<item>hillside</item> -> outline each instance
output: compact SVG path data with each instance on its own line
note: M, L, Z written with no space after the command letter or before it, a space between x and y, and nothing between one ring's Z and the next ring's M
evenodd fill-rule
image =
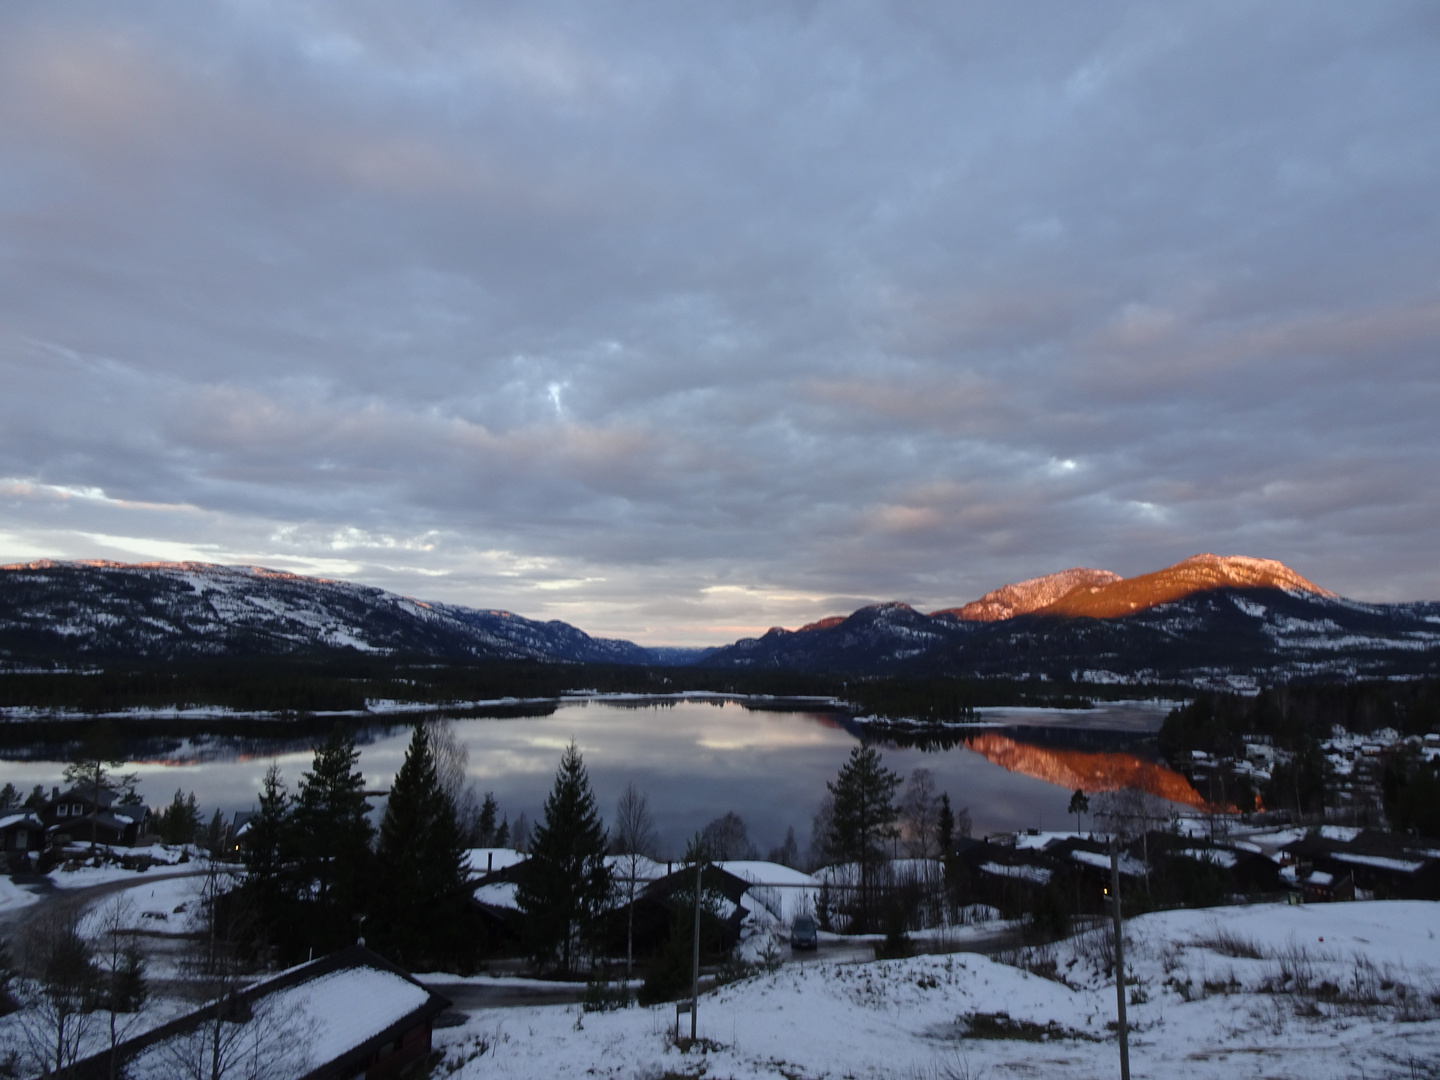
M414 654L467 659L529 659L612 664L663 664L694 659L693 650L648 650L627 641L595 638L561 621L538 622L507 612L428 603L376 588L258 568L192 563L160 564L40 562L0 567L0 662L15 664L112 657L166 659L324 653Z
M1197 593L1224 588L1285 590L1333 598L1335 594L1321 588L1277 561L1235 556L1200 554L1159 571L1126 579L1092 583L1067 591L1048 605L1031 609L1055 616L1110 619L1122 617L1144 609L1184 599Z
M703 661L707 666L837 672L861 675L916 673L988 678L1039 678L1100 683L1172 683L1245 689L1277 681L1432 675L1440 669L1440 604L1366 604L1340 598L1274 560L1199 555L1157 572L1121 580L1105 571L1078 569L1005 586L968 605L925 615L903 604L876 605L795 631L777 630L712 651Z
M935 615L952 615L961 620L987 622L1001 621L1038 610L1053 604L1074 591L1085 588L1090 591L1122 581L1121 576L1109 571L1087 568L1074 568L1064 571L1003 586L961 607L934 612Z

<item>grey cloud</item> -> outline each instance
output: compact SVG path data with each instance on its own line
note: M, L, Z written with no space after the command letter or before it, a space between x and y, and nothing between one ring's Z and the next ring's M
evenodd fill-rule
M1079 563L1138 573L1206 548L1277 557L1341 592L1387 598L1436 596L1437 316L1440 26L1430 5L968 6L458 4L65 5L6 9L0 56L0 476L181 511L30 493L5 496L7 550L113 555L124 542L330 567L406 592L564 617L594 631L711 642L885 597L944 607L1016 579Z

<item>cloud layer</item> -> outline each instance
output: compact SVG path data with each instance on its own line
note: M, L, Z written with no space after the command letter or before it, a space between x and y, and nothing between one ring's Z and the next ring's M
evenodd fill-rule
M500 606L650 643L710 643L888 598L952 607L1004 582L1079 564L1137 574L1205 549L1278 558L1335 591L1378 600L1440 597L1440 126L1440 14L1429 4L1132 5L661 4L233 3L9 5L0 16L0 547L0 560L55 555L254 561L345 576L436 599Z

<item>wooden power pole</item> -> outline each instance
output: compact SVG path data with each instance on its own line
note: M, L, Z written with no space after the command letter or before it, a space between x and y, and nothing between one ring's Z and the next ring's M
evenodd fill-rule
M1112 835L1110 843L1111 865L1111 900L1113 917L1115 970L1117 1005L1117 1030L1119 1045L1121 1080L1129 1080L1128 1031L1126 1010L1123 944L1123 930L1121 905L1119 849L1118 837Z
M695 896L691 1010L691 1036L692 1043L697 1036L698 985L699 979L701 916L701 898L703 863L697 859L697 872Z

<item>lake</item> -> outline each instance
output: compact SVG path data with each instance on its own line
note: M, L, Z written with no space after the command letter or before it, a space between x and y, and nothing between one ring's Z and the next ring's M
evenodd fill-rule
M861 733L848 714L831 709L739 700L669 699L662 701L569 700L532 708L536 715L455 719L456 732L469 751L469 774L478 792L493 791L503 814L538 819L562 752L573 739L583 755L604 818L611 818L620 791L632 780L648 797L666 855L679 855L687 837L727 810L742 815L761 853L781 841L791 825L803 851L808 845L814 811ZM1010 708L981 710L981 719L994 726L968 729L928 747L898 745L895 738L875 738L887 766L906 777L914 768L927 767L957 809L968 806L977 835L993 831L1074 826L1065 810L1075 787L1142 786L1181 803L1198 801L1185 779L1165 768L1138 742L1158 729L1170 703L1114 703L1076 711ZM176 789L194 790L205 813L250 809L269 763L276 760L291 791L310 764L315 734L296 735L274 721L259 735L251 724L241 736L214 726L206 733L130 738L125 745L146 802L155 808L167 804ZM411 733L407 723L370 723L356 729L363 771L371 788L385 789L399 768ZM59 783L67 749L58 742L33 742L0 749L0 779L23 789ZM78 730L58 721L46 733Z

